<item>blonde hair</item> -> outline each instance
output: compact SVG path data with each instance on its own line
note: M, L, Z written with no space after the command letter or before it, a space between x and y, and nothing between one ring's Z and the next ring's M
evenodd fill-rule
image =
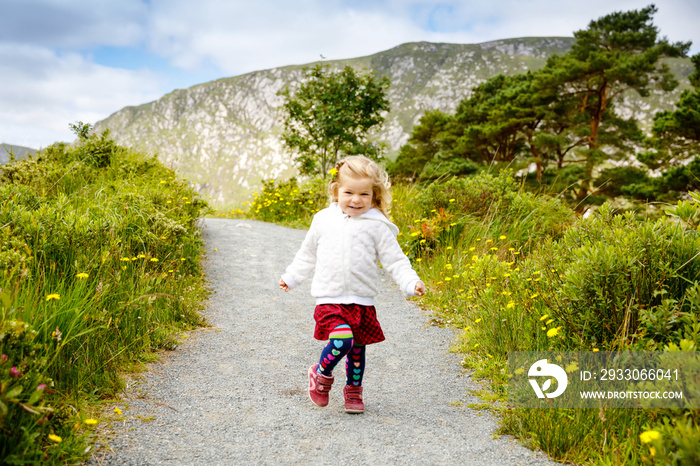
M341 177L368 178L372 181L372 189L373 193L372 202L372 206L378 209L388 218L388 212L391 204L392 198L389 190L391 185L388 174L377 163L362 155L349 156L337 162L335 166L336 173L331 179L328 185L328 191L331 202L338 202L338 191L341 184Z

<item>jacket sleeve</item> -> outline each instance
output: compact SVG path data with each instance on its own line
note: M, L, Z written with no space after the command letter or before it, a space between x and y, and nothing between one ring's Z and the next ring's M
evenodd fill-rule
M318 241L318 230L315 216L310 228L300 248L296 254L294 259L290 265L286 268L286 272L281 277L284 282L292 289L302 282L312 274L316 264L316 260Z
M421 281L417 274L413 269L409 260L403 252L394 234L393 234L388 227L382 228L377 246L378 256L381 263L385 270L389 272L394 280L399 286L405 295L410 296L415 296L415 287L417 283Z

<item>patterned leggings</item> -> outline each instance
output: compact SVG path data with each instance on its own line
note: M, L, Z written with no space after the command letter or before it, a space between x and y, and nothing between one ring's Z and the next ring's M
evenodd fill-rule
M333 370L342 358L346 356L346 367L347 385L361 386L365 367L365 357L366 347L363 345L354 345L354 340L352 331L349 325L343 324L336 327L330 332L328 344L323 349L319 362L317 372L326 376L331 376Z

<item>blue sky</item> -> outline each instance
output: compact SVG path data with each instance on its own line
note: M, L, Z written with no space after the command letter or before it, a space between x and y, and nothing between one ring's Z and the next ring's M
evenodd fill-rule
M58 141L70 141L74 138L67 125L77 121L95 123L124 107L152 101L173 90L217 79L292 64L303 64L319 60L322 55L328 59L352 58L372 54L407 42L422 41L461 43L476 43L507 38L537 36L572 36L574 31L585 28L590 21L612 12L643 8L652 2L633 0L489 0L425 0L287 0L1 0L0 15L0 142L41 148ZM693 41L692 53L700 53L700 3L696 0L658 0L654 24L672 41Z

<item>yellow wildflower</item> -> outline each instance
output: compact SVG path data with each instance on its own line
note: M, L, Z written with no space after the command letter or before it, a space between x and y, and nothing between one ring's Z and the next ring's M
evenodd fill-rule
M49 434L48 436L49 440L54 441L52 442L58 443L62 442L62 438L61 437L54 434Z
M79 273L75 276L78 278L88 278L89 275L86 273Z
M99 421L95 419L89 418L91 419L87 419L83 422L87 425L96 425Z
M558 334L559 330L562 327L555 327L557 328L553 328L547 331L547 337L551 338L552 337L556 336Z
M50 294L46 296L46 301L55 300L61 299L59 294Z
M660 435L661 434L657 431L651 430L650 431L646 431L640 434L640 440L644 443L648 443L654 440L655 440L659 439Z
M502 235L498 238L502 240L506 239L506 236L505 235Z
M539 320L541 321L546 319L550 316L548 314L544 314L546 315L541 316Z
M579 368L578 363L574 362L569 364L565 367L565 371L568 373L571 373L580 369Z

